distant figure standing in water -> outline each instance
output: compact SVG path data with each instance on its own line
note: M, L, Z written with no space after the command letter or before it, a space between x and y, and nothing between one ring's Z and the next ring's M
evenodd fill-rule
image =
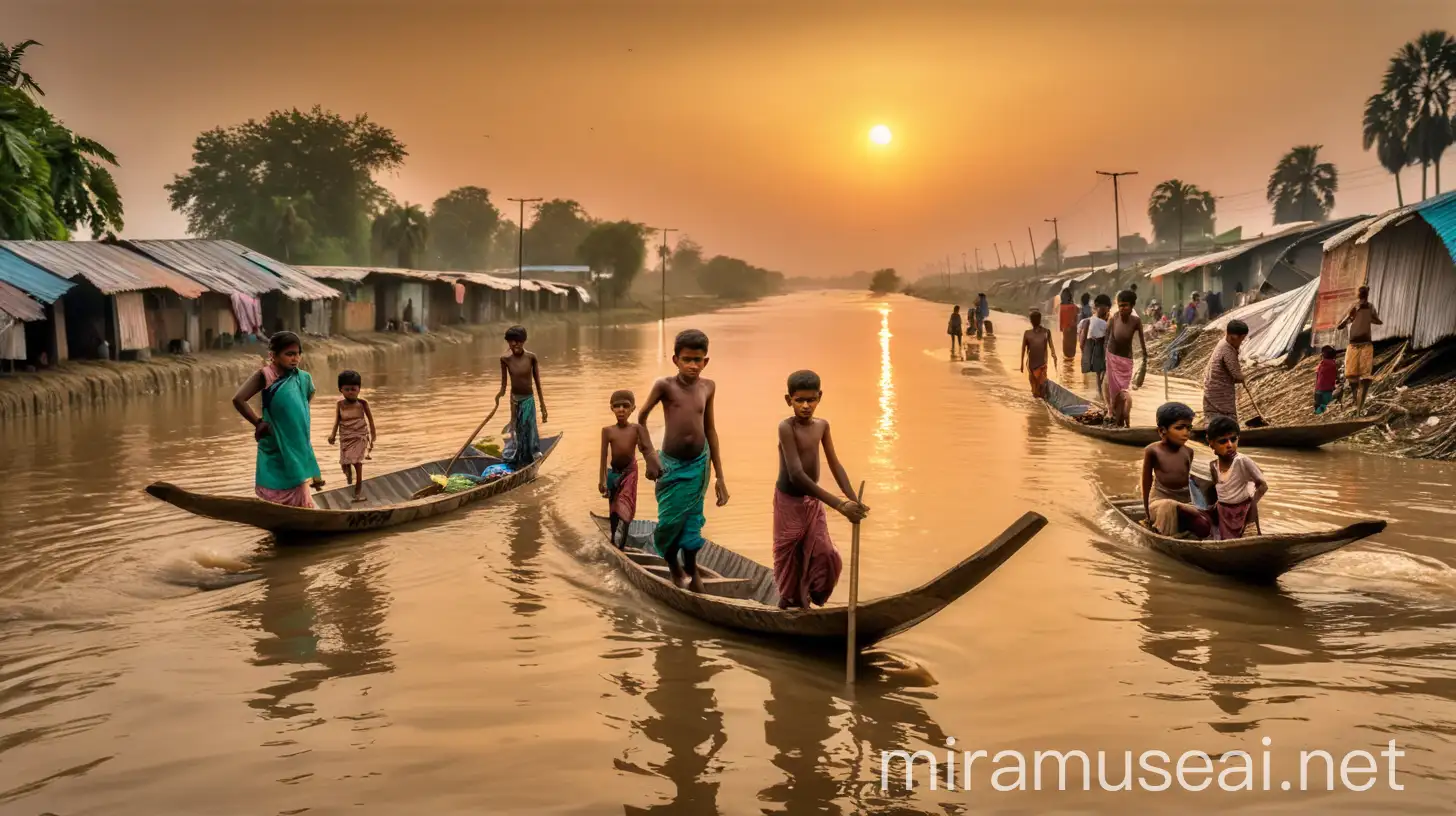
M794 414L779 424L779 471L773 500L773 564L780 609L809 608L811 604L823 606L832 594L842 569L842 560L830 538L824 505L830 505L852 522L859 522L869 510L858 502L850 480L835 451L827 421L813 416L822 398L821 380L815 372L803 369L788 376L786 399ZM822 446L831 473L844 495L841 499L819 485L819 452Z
M236 410L254 426L257 445L255 492L259 498L272 503L305 508L315 507L308 491L310 484L316 491L325 485L310 440L310 403L316 389L309 373L298 368L301 355L301 342L294 332L283 331L271 335L269 343L270 361L245 381L232 399ZM249 402L252 397L260 394L262 404L261 416L254 414Z
M1133 376L1133 338L1137 339L1142 348L1145 366L1147 357L1146 343L1141 322L1134 309L1136 294L1129 289L1118 293L1117 308L1109 321L1106 360L1106 381L1108 409L1114 425L1129 427L1132 401L1129 391Z
M362 388L362 377L357 371L345 370L338 375L338 384L342 397L336 405L336 420L328 440L331 445L338 439L340 451L340 462L346 477L346 482L355 486L354 502L364 502L362 465L372 450L377 433L368 403L360 395Z
M948 328L948 333L950 337L951 353L953 357L962 347L963 330L962 323L962 318L959 305L955 305L949 319Z
M1025 331L1020 357L1022 373L1030 366L1029 381L1032 393L1037 398L1044 398L1044 385L1047 379L1047 363L1049 354L1052 364L1057 363L1051 333L1041 325L1042 317L1040 311L1034 310L1030 314L1031 329Z
M708 337L700 330L688 329L676 335L673 360L678 370L677 376L657 380L639 413L638 422L648 446L647 477L655 481L659 518L654 534L655 546L666 561L675 585L681 586L686 571L692 592L704 591L696 566L696 555L705 542L701 532L705 522L703 509L710 464L716 475L717 506L725 506L730 498L724 478L714 415L715 383L700 376L708 361ZM652 451L650 434L645 423L656 404L663 404L665 427L661 453Z
M542 422L549 421L540 380L538 358L523 348L527 338L526 328L513 325L504 335L509 351L500 358L502 379L497 401L504 395L509 386L511 393L511 417L506 429L512 436L502 458L516 470L531 465L539 454L539 434L535 418L537 398L539 393Z
M976 335L978 340L983 337L983 329L989 317L989 304L986 295L979 292L975 308L976 330Z
M1077 329L1080 311L1073 301L1073 294L1069 288L1062 290L1059 311L1059 329L1062 335L1063 355L1069 362L1075 358L1077 347Z

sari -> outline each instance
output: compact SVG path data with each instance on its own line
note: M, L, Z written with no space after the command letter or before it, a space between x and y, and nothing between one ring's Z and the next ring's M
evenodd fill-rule
M262 369L266 384L262 392L262 419L268 423L270 432L257 442L258 447L255 471L255 491L259 498L274 503L303 507L314 507L307 489L310 482L321 477L320 469L311 445L309 402L315 391L311 376L298 368L281 375L271 363Z

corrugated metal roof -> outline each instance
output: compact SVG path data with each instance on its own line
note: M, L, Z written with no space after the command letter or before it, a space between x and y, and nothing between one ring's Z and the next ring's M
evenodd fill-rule
M253 251L232 242L225 242L240 250L245 259L264 268L278 277L283 281L283 291L287 297L297 300L311 300L332 299L340 297L340 291L321 283L297 268L277 261L268 256Z
M116 245L92 241L0 241L0 246L60 277L73 280L80 276L106 294L154 289L168 289L186 298L197 299L207 290L199 283L159 264L145 256Z
M439 272L389 267L318 266L303 266L296 268L313 278L323 280L338 280L359 282L369 275L389 276L427 281L439 281L450 282L466 273L455 272Z
M1228 261L1277 239L1293 237L1297 233L1324 228L1328 225L1306 221L1278 225L1267 233L1238 246L1208 254L1174 260L1155 269L1147 276L1151 279L1157 279L1169 274L1187 271L1197 268Z
M123 244L203 284L210 290L225 294L243 294L257 296L269 291L282 291L282 280L256 264L249 262L236 252L221 245L225 242L202 239L174 239L170 240L128 240Z
M67 292L74 284L49 272L10 252L0 248L0 282L4 282L44 303L52 303Z
M583 304L590 304L592 300L591 296L585 287L578 285L573 285L573 287L577 292Z
M1362 221L1328 239L1322 247L1328 252L1353 239L1360 243L1367 243L1382 231L1392 225L1402 223L1406 217L1420 213L1424 219L1427 212L1445 213L1456 201L1456 191L1450 191L1435 197L1385 212Z
M1440 237L1452 258L1456 260L1456 195L1447 194L1419 211L1420 216L1433 228Z
M46 319L43 306L20 290L6 283L0 282L0 316L6 316L21 321L38 321ZM7 322L0 319L0 323Z
M569 288L567 285L537 280L533 281L541 289L552 294L565 296L569 295Z
M460 273L461 280L501 291L511 291L517 288L515 281L505 279L484 273L472 272Z

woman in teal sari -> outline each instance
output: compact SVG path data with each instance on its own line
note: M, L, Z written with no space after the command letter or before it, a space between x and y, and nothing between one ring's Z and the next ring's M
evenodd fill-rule
M255 491L259 498L273 503L309 508L314 507L308 488L318 489L325 485L310 440L310 403L315 391L311 376L298 368L301 352L301 342L296 334L284 331L270 337L270 362L248 379L232 399L237 411L254 426L258 449L256 464ZM253 412L248 400L262 393L262 417Z

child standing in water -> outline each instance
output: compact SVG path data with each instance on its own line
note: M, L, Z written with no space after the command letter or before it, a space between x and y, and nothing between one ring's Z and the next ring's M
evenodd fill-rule
M853 523L863 519L869 510L855 498L853 486L834 449L828 422L813 416L822 397L821 380L814 371L802 370L788 376L786 400L794 415L779 424L779 472L773 501L774 535L774 575L781 609L823 606L831 596L842 568L842 560L830 539L824 505L829 504ZM845 497L838 497L819 485L820 466L819 453L821 446L830 471Z
M511 418L504 431L512 436L503 460L515 470L531 465L539 454L539 436L535 418L537 395L540 395L541 420L546 423L548 417L540 381L538 360L535 354L524 350L527 334L525 327L513 326L504 335L510 351L500 358L502 382L496 400L504 396L509 386L511 395Z
M1146 446L1143 459L1141 483L1145 514L1143 523L1162 535L1174 537L1183 532L1191 533L1200 539L1207 537L1211 527L1207 515L1193 503L1190 486L1190 477L1194 454L1187 446L1194 416L1192 409L1185 404L1173 402L1158 407L1156 418L1161 440Z
M635 515L639 479L636 455L639 448L646 457L651 455L650 444L639 425L630 423L631 414L635 407L635 397L630 390L618 390L610 396L610 405L617 422L602 429L599 486L599 493L609 501L610 539L620 550L624 547L627 532ZM619 526L622 532L621 541L618 535Z
M700 376L708 361L708 337L700 330L688 329L676 335L673 360L679 372L673 377L657 380L638 416L638 424L648 445L647 478L655 480L660 519L654 533L655 545L666 561L675 584L681 586L685 570L691 591L702 592L703 587L696 568L696 554L705 542L700 532L705 522L703 511L710 462L717 477L715 486L718 507L724 506L730 498L724 479L714 417L715 383ZM651 437L645 425L652 409L660 402L664 409L665 427L661 455L651 450ZM678 563L678 552L682 552L683 564Z
M378 436L368 402L361 398L362 378L358 371L346 370L338 375L338 386L342 397L336 405L336 420L327 442L332 446L338 439L340 451L340 462L346 477L346 482L355 486L354 503L365 501L363 490L362 464L372 450Z
M254 434L258 449L255 471L255 492L259 498L272 503L307 508L314 507L307 488L320 489L325 485L311 444L309 406L315 391L311 376L298 367L301 357L301 341L295 333L284 331L273 334L269 340L270 362L245 381L233 398L234 409L255 427ZM254 413L249 403L252 397L260 394L262 404L261 416Z
M1052 344L1050 331L1041 325L1042 317L1039 311L1033 310L1030 314L1031 329L1025 331L1021 353L1021 371L1025 372L1030 367L1029 380L1031 391L1036 398L1044 397L1044 385L1047 379L1047 362L1049 354L1052 363L1056 364L1056 356Z
M1207 424L1207 440L1217 457L1210 465L1210 476L1216 487L1217 501L1214 518L1220 540L1241 539L1248 524L1258 525L1258 503L1268 491L1268 485L1257 465L1249 457L1238 452L1239 427L1237 421L1227 416L1220 415L1212 418Z

